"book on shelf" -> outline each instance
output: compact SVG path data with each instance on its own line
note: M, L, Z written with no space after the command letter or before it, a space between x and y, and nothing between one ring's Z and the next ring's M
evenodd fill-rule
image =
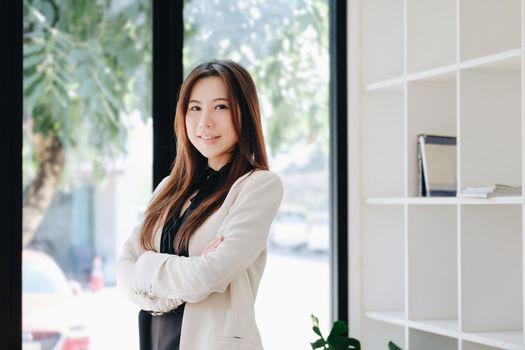
M418 145L417 149L418 157L418 192L419 196L432 197L445 197L456 196L456 137L424 134L418 135Z
M468 187L464 188L459 196L466 198L488 198L502 196L522 196L522 190L521 186L513 186L501 184L495 184L490 186Z

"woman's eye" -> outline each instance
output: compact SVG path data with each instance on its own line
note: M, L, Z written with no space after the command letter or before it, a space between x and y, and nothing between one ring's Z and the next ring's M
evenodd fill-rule
M227 109L228 107L227 105L221 104L222 105L218 105L214 108L219 109Z
M196 111L200 110L200 107L198 106L192 106L188 109L191 111Z

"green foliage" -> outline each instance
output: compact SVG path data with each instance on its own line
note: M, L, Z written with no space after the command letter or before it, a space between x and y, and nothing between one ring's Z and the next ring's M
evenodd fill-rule
M343 321L339 320L335 321L329 335L325 340L319 328L319 321L317 317L311 314L313 325L313 330L320 338L311 344L313 350L320 348L324 349L339 350L343 350L352 349L359 350L361 349L360 342L354 338L348 337L349 330L347 324Z
M267 142L272 154L276 154L300 140L305 140L310 144L315 144L327 154L328 150L328 83L329 69L328 46L328 2L324 0L271 1L249 0L234 2L227 0L218 0L211 2L203 0L185 1L185 43L184 60L186 69L190 69L197 63L214 57L221 58L230 58L240 62L249 69L253 76L261 98L266 127Z
M76 163L87 162L93 165L96 173L102 174L107 163L124 152L129 121L125 118L132 111L139 111L143 118L149 118L151 107L151 0L24 0L24 101L25 121L33 124L25 131L45 134L50 131L56 132L64 147L68 166L75 167ZM274 155L300 140L314 144L328 154L328 0L302 0L274 2L259 0L232 1L226 0L205 1L201 0L185 0L185 36L184 61L187 72L196 64L213 57L234 59L245 65L254 76L261 98L268 145ZM24 164L38 164L31 149L30 137L25 137ZM34 170L24 166L25 176Z
M403 350L396 345L396 344L391 341L388 344L389 350Z
M26 134L39 133L46 135L50 130L57 134L64 148L69 165L86 161L92 164L96 175L102 175L108 160L113 159L125 151L126 130L129 123L125 118L132 111L138 111L144 119L150 116L150 95L151 31L150 0L132 1L49 0L24 0L24 120L32 125ZM33 159L31 150L26 150L24 154ZM25 142L24 148L29 148L31 143Z
M325 340L319 328L319 321L317 317L311 314L313 325L312 329L320 338L314 342L310 343L313 350L321 348L321 349L336 350L346 350L350 349L355 350L360 350L361 346L359 340L348 336L349 330L348 325L343 321L339 320L335 321L329 335ZM402 350L397 345L390 341L388 344L389 350Z

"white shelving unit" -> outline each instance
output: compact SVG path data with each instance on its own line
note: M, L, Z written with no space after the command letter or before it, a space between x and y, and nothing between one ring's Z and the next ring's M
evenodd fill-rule
M359 119L360 131L359 189L363 200L350 216L359 218L358 232L361 249L360 270L361 282L354 292L361 296L360 333L365 350L385 350L390 339L406 350L492 350L496 349L525 350L524 317L525 273L525 196L484 199L460 198L422 198L417 196L417 135L421 133L457 136L457 189L501 183L523 186L525 180L525 0L351 0L351 8L360 10L359 28L349 26L358 31L360 46L360 77L350 77L351 83L359 82L359 106L349 117Z

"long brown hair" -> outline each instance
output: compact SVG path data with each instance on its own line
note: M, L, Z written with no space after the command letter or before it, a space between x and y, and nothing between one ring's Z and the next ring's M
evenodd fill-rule
M145 212L139 235L140 245L147 250L154 250L154 235L158 228L172 215L178 216L184 204L195 190L196 182L207 163L207 159L192 145L188 137L185 122L185 118L193 86L201 79L212 76L221 78L228 93L228 100L231 110L232 121L238 140L231 153L231 163L226 180L221 183L214 193L200 203L198 207L189 214L177 232L174 242L174 249L177 254L188 250L189 242L198 227L214 212L220 207L233 183L240 177L250 171L257 169L269 170L262 129L259 104L255 85L248 71L239 64L229 60L211 60L195 67L189 74L182 85L179 94L176 109L174 124L174 131L177 140L176 155L169 178L164 186L149 204Z

